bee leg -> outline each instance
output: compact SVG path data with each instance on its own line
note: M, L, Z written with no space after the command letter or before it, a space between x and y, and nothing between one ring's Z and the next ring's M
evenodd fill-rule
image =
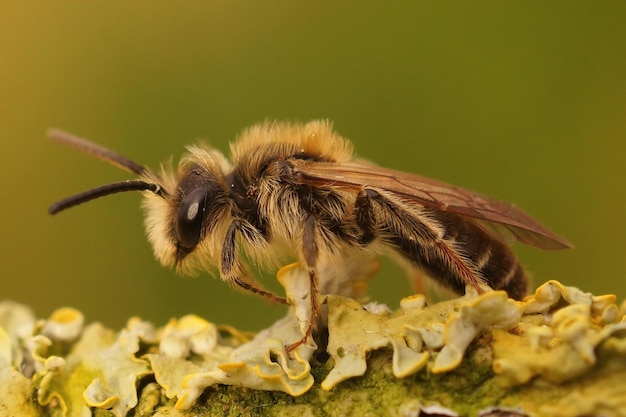
M365 189L366 193L371 201L376 203L380 209L379 213L380 221L391 234L389 241L396 247L398 251L414 265L437 277L443 285L454 290L458 293L462 293L468 284L476 289L478 293L484 293L486 283L474 262L457 247L454 240L446 239L445 234L441 232L441 228L445 226L433 219L428 212L418 211L407 211L398 203L382 195L375 190Z
M241 225L239 221L235 220L230 225L223 244L221 255L220 273L223 278L243 290L261 296L274 303L288 304L286 298L277 295L270 291L263 288L248 272L244 265L243 266L237 257L236 248L236 233Z
M371 198L374 192L371 190L363 189L358 195L355 202L355 214L356 222L360 230L361 234L358 238L357 243L364 246L369 244L376 238L376 219L375 212L373 208Z
M376 212L373 205L373 201L377 199L382 198L379 193L371 189L363 188L356 197L354 211L356 223L359 229L360 233L357 239L357 243L363 246L370 244L377 237L377 223ZM418 293L425 294L424 279L415 278L410 281L415 284L413 289ZM416 270L415 277L422 275L422 271Z
M319 249L316 240L316 232L317 226L315 214L310 214L305 221L303 236L303 250L304 260L309 273L310 283L310 290L309 297L311 309L311 315L303 338L291 344L285 346L286 353L288 354L299 346L307 342L310 337L317 326L320 315L320 307L318 297L318 287L317 264L319 253Z

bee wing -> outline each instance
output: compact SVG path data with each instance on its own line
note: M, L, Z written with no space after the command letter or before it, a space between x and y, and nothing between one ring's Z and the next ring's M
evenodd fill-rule
M293 170L301 182L318 186L328 186L353 189L361 189L365 187L390 192L402 198L434 209L453 213L471 218L478 225L489 232L505 237L512 237L521 242L543 249L561 249L573 247L570 243L545 227L520 209L510 204L495 200L477 193L432 179L376 166L353 162L349 163L316 162L312 161L292 160Z

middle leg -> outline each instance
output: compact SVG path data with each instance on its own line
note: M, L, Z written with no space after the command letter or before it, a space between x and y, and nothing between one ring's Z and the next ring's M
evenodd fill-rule
M317 242L317 222L314 214L309 214L305 221L302 242L303 245L302 249L304 261L309 275L310 284L309 289L309 297L311 313L303 338L289 345L285 346L286 352L289 353L306 342L311 337L313 332L317 327L320 315L319 294L319 278L317 274L317 265L319 257L319 248Z

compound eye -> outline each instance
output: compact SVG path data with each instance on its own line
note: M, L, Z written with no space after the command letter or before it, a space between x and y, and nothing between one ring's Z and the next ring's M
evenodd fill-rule
M206 210L206 203L209 192L208 188L198 188L187 195L179 206L176 227L177 240L180 246L188 249L192 249L196 246L200 239L203 222Z

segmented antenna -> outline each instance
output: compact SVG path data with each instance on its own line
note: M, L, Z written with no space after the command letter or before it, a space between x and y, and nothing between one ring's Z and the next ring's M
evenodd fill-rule
M52 140L73 148L111 164L128 172L133 173L139 176L146 174L150 171L143 166L125 157L114 151L65 131L57 129L50 129L47 136Z
M151 191L161 196L161 188L158 184L150 183L139 180L128 180L100 186L69 197L59 201L51 205L48 210L49 214L55 214L59 212L83 203L105 196L121 192L132 191Z
M156 177L147 168L109 149L64 131L55 129L48 130L48 137L53 140L60 143L71 147L109 163L128 172L141 176L145 176ZM165 197L165 192L159 184L147 182L142 180L127 180L100 186L69 197L59 201L51 205L48 210L51 215L83 203L105 196L117 193L131 191L150 191L162 197Z

